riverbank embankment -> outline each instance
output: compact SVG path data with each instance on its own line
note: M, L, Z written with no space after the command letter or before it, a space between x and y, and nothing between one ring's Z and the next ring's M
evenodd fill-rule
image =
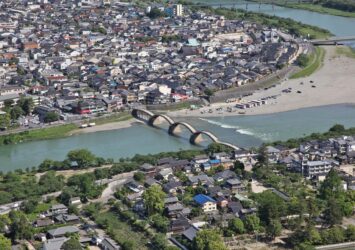
M337 53L337 47L333 46L324 46L325 55L322 67L313 74L304 78L290 79L283 81L279 84L265 90L256 91L253 95L245 97L240 101L245 102L249 102L255 100L260 100L264 98L272 97L267 100L267 104L243 110L239 110L235 109L236 103L217 103L213 104L209 107L205 107L195 110L182 110L167 113L173 117L218 117L239 115L239 111L243 112L243 115L255 115L275 113L311 107L322 106L337 104L355 104L354 94L355 92L355 84L354 80L355 74L355 67L353 67L355 59L341 54ZM227 112L226 108L233 108L235 112ZM289 90L287 93L285 90Z

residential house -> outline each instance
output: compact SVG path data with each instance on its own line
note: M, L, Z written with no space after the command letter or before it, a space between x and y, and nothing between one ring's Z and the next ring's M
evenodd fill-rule
M205 213L208 213L212 212L217 211L217 201L212 198L206 195L203 194L199 194L195 196L194 195L193 199L202 209Z

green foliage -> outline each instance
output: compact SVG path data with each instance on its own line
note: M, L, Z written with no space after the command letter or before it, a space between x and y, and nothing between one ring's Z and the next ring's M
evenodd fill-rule
M88 150L84 149L80 149L78 150L74 150L70 151L67 155L68 159L72 162L76 162L77 163L79 168L84 168L91 167L95 165L96 165L96 157Z
M165 217L159 214L155 214L149 218L153 227L155 227L159 232L163 233L167 233L169 224L169 220Z
M214 91L210 89L208 89L208 88L204 90L204 94L209 97L213 96L214 95Z
M55 112L50 112L46 113L46 114L44 118L44 122L47 123L54 122L59 120L59 114Z
M259 209L258 209L260 220L264 222L267 225L271 223L271 221L279 218L284 215L285 215L286 209L285 202L278 196L271 191L268 190L263 192L259 194L255 194L255 200L257 201Z
M149 17L153 19L164 17L167 15L162 11L157 8L152 8L150 12L146 15Z
M345 129L344 125L338 124L336 124L329 129L330 132L342 133L346 130Z
M216 230L208 229L204 229L199 231L198 231L195 238L194 239L194 249L199 250L226 250L227 248L224 243L221 236L220 235Z
M11 118L10 114L6 113L4 114L0 114L0 128L8 128L10 126Z
M18 100L17 105L22 109L24 114L27 115L31 114L32 110L33 111L34 106L33 99L31 98L27 98L23 97Z
M16 106L12 108L11 107L10 114L12 120L17 120L20 116L24 114L24 112L21 107L17 106Z
M156 213L162 213L164 208L164 202L165 194L162 189L160 185L154 185L149 188L145 190L143 194L144 204L149 215L152 215Z
M239 234L241 234L245 233L246 230L245 229L244 224L242 220L238 218L236 218L234 219L229 222L229 226L230 230L231 230L236 233Z
M3 250L11 250L11 240L7 238L2 234L0 234L0 249Z
M325 55L325 51L323 48L317 47L315 48L315 52L311 54L307 60L302 60L301 63L305 64L303 69L300 71L291 76L291 78L295 79L296 78L300 78L309 76L312 74L321 67L324 60Z
M12 239L13 240L32 239L33 235L33 229L26 216L22 212L18 211L11 211L9 215L10 221L11 219L10 231L10 235Z
M75 190L76 194L76 196L80 196L83 200L96 198L100 196L104 186L100 186L95 184L95 179L93 173L87 173L85 174L75 175L69 178L67 182L67 185Z
M282 226L279 220L280 219L272 219L268 224L266 227L266 235L272 239L273 239L281 234Z
M143 182L145 178L145 177L144 173L140 172L135 172L133 177L135 178L133 179L139 182Z
M255 215L248 215L245 220L244 223L246 230L250 233L258 232L260 229L260 218Z
M343 216L343 215L339 201L334 198L330 198L327 203L327 207L325 211L324 212L324 217L326 221L327 224L331 225L340 224L342 220Z
M217 143L210 143L207 148L206 151L206 153L210 154L224 152L231 152L231 148L228 147L224 145Z
M29 199L25 201L21 204L21 209L27 214L33 213L35 210L38 204L38 200L36 199Z
M154 236L152 240L152 244L154 245L154 249L161 250L165 250L167 248L168 242L165 236L166 235L161 234L158 234L154 235Z
M62 247L63 250L82 250L82 248L79 241L73 238L71 238L65 242Z
M310 62L310 58L309 56L305 54L301 54L297 59L297 64L302 67L306 67L309 63Z

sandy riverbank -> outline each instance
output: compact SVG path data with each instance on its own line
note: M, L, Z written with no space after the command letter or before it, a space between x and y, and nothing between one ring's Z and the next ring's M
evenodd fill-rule
M138 123L139 121L133 118L128 120L115 122L100 125L96 125L96 126L79 129L76 130L71 133L72 135L79 134L88 133L92 133L102 131L106 131L120 129L127 128L131 126L135 123Z
M330 46L325 46L326 53L323 67L310 76L305 78L287 80L278 85L267 90L258 91L251 96L246 97L241 101L248 102L246 101L256 100L270 96L278 96L274 99L269 99L267 104L262 106L248 109L245 110L245 115L252 115L267 114L287 111L310 107L349 103L350 104L355 104L355 59L337 55L336 52L336 47ZM233 116L237 115L240 110L233 108L233 112L226 112L227 107L234 107L236 103L215 103L209 107L205 107L194 111L184 110L169 112L168 114L173 117L184 117L188 116L195 117L206 117ZM282 90L292 88L291 93L282 93ZM213 114L208 112L209 108L213 110ZM216 111L217 108L222 108L223 111Z
M297 79L289 79L274 87L267 90L258 91L251 96L245 97L242 101L247 101L256 100L270 96L278 96L274 99L269 99L267 104L262 106L248 109L245 110L245 115L255 115L275 113L299 109L304 108L337 104L355 104L355 59L337 55L336 52L336 47L330 46L323 47L326 51L323 67L312 75L308 77ZM215 103L210 107L206 107L196 110L184 110L169 112L172 117L207 117L230 116L238 115L238 111L243 111L234 108L232 112L227 112L226 107L235 107L235 103ZM282 90L292 88L291 93L282 93ZM207 112L210 108L214 111L211 113ZM222 111L215 110L222 107Z

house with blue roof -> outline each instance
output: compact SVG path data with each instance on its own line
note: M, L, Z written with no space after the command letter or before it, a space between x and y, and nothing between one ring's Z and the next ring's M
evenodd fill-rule
M203 211L207 213L217 211L217 204L216 200L215 200L209 196L203 194L199 194L195 196L194 195L193 199L202 209Z

